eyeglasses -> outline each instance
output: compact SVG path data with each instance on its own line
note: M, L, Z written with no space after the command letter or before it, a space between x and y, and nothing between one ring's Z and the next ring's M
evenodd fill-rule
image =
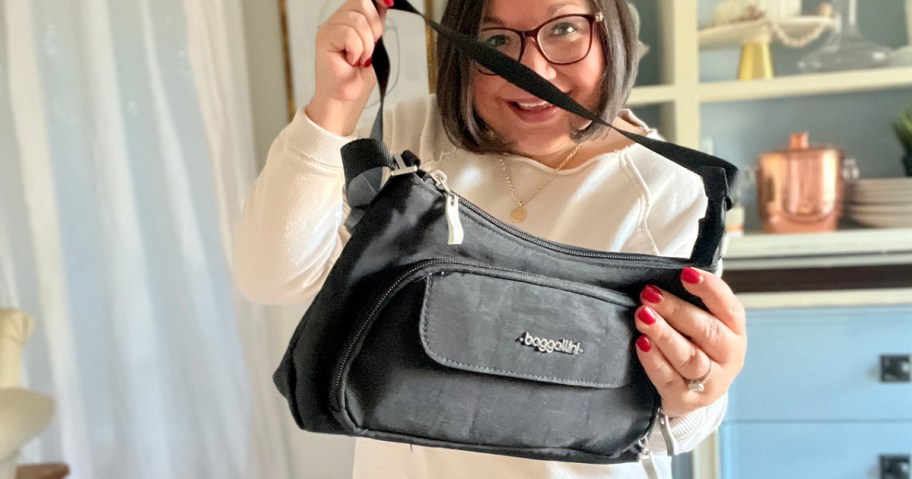
M595 22L602 22L602 12L593 14L572 14L555 17L531 30L523 31L503 27L482 29L479 33L479 41L518 61L521 61L527 38L532 38L537 48L544 58L554 65L565 65L578 62L585 58L591 49L592 37ZM491 71L476 63L479 72L488 75L495 75Z

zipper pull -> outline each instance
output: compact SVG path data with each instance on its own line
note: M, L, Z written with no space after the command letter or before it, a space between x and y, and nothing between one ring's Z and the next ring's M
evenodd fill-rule
M459 215L459 200L457 195L450 190L447 184L447 177L442 171L436 170L430 173L430 175L438 188L445 193L445 212L448 224L448 245L457 245L462 244L464 232Z
M407 166L402 158L400 154L395 154L393 158L397 166L396 168L391 170L390 176L397 176L417 172L418 169L417 166Z
M655 463L652 453L648 447L647 441L647 437L640 438L639 444L641 448L639 455L639 461L643 466L649 479L661 479L659 471Z
M675 439L671 431L670 419L666 413L660 409L659 412L659 424L661 432L665 441L668 456L675 455L678 447Z

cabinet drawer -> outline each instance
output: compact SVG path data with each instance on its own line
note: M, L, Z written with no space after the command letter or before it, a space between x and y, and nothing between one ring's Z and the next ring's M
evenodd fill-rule
M720 430L721 450L720 464L723 479L797 479L816 478L839 479L880 478L880 455L907 455L912 453L912 422L900 423L849 423L813 424L803 423L751 424L723 425Z
M792 420L805 421L839 419L858 420L873 420L912 419L912 382L882 382L880 378L880 355L912 354L912 306L907 307L773 311L748 312L748 350L744 369L730 390L730 403L727 419L732 422L763 420Z

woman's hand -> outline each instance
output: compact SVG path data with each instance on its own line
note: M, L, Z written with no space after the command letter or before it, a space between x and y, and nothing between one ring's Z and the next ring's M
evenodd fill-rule
M661 394L663 411L670 416L680 416L711 404L724 394L742 368L746 352L745 312L743 306L725 282L711 273L687 267L682 271L681 279L685 289L701 299L708 308L707 312L659 288L647 286L641 294L642 306L636 310L636 327L643 335L637 341L638 356L648 376Z
M351 134L377 80L370 61L376 43L383 33L386 12L394 0L348 0L321 25L316 36L316 72L314 96L305 109L310 119L328 131L341 135Z

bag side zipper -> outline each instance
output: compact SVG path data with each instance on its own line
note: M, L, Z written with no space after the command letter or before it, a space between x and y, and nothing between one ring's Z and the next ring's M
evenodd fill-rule
M329 399L333 410L342 411L340 395L342 377L355 347L364 333L373 322L374 318L381 307L386 304L389 297L398 290L403 283L418 271L434 264L446 263L446 260L430 260L419 263L402 274L393 282L378 299L368 314L359 319L354 334L350 336L343 347L342 352L337 360L331 380L329 391L330 395Z
M449 238L459 237L459 243L448 242L448 244L461 244L464 233L463 228L459 219L458 205L460 201L466 207L509 234L543 247L559 252L582 257L624 260L633 260L652 263L658 266L673 266L677 267L690 263L688 258L675 258L632 253L621 253L603 252L580 248L575 248L544 240L509 226L451 190L448 185L446 174L439 170L424 174L436 188L444 194L446 202L446 209L449 231Z
M665 442L667 453L670 457L677 453L678 446L676 440L673 435L671 429L671 422L669 416L660 407L659 412L659 426Z
M649 433L638 441L639 450L638 457L639 461L644 468L649 479L661 479L662 475L659 470L656 464L652 453L648 446L648 438ZM657 411L659 427L665 443L667 451L667 455L670 457L676 454L677 445L670 429L670 419L666 413L659 407Z
M646 474L649 479L662 479L657 466L655 463L653 455L648 446L648 433L646 437L641 438L638 444L641 449L638 456L640 464L644 467Z

